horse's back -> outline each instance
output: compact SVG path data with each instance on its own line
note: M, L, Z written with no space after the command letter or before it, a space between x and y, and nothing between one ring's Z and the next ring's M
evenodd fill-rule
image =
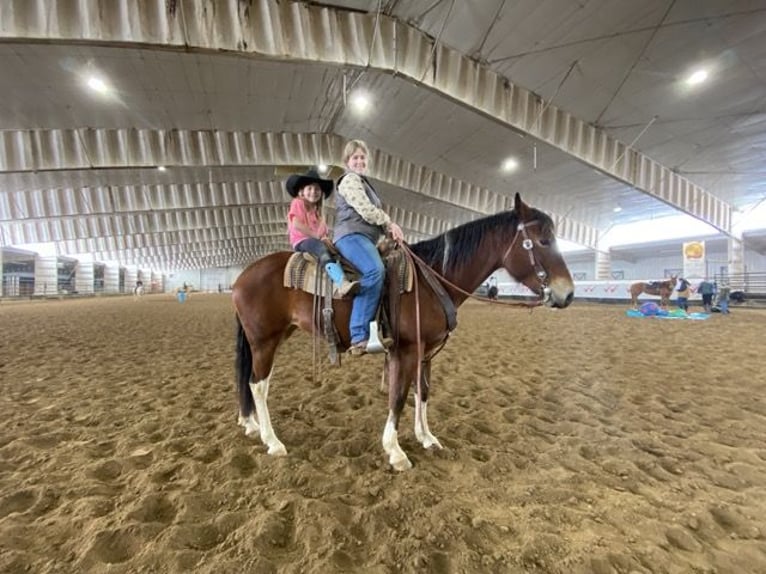
M276 252L256 260L244 269L235 281L232 287L232 295L236 305L237 301L251 298L256 294L267 295L272 292L274 297L278 296L277 292L281 290L283 283L284 270L292 252Z
M312 333L314 321L313 316L315 304L313 295L299 289L286 287L284 283L285 268L293 252L276 252L257 260L244 269L232 286L232 299L238 315L250 335L270 336L281 332L293 325ZM345 333L344 324L348 322L350 306L333 300L336 322L341 331Z

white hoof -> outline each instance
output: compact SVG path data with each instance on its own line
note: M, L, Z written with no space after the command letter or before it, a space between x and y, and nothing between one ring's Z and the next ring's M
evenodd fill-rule
M244 427L245 431L245 435L249 437L259 434L259 426L254 417L251 414L249 417L245 417L239 416L238 423L240 426Z
M286 448L280 441L275 444L269 446L267 453L273 456L286 456L287 452Z
M395 457L392 455L389 460L390 463L393 469L399 472L410 470L412 468L412 464L406 456L406 455L399 457Z
M423 448L426 449L432 448L437 449L442 451L443 447L435 436L429 435L422 442Z

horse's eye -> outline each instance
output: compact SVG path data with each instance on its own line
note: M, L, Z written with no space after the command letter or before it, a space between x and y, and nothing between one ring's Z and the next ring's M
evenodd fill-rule
M549 239L540 239L539 242L540 245L544 247L549 247L552 245L552 241Z

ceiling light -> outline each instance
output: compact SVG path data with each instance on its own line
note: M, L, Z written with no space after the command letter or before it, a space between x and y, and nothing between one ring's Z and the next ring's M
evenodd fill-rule
M350 103L352 107L356 112L363 113L370 107L370 100L369 96L365 93L361 91L356 91L351 95L350 99Z
M326 174L328 170L328 165L326 164L318 164L317 167L318 172L321 174Z
M158 166L157 165L157 170L162 172L166 171L166 167L162 165Z
M613 212L616 213L618 213L622 211L622 208L619 206L617 206L613 208Z
M509 173L514 171L519 168L519 163L517 159L513 157L510 157L505 160L502 165L502 171Z
M708 73L705 69L701 69L693 72L686 80L687 85L691 86L700 84L704 82L708 77Z
M86 82L88 87L93 90L101 94L106 94L109 90L108 86L104 80L96 76L89 76Z

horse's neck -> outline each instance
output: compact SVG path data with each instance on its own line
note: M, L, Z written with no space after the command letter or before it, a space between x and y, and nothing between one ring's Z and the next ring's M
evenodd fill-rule
M456 306L460 305L471 295L466 295L474 292L491 273L501 267L502 257L513 239L512 235L510 240L504 243L486 238L482 241L471 260L461 265L456 269L442 275L452 284L460 288L462 292L447 285L446 289Z

